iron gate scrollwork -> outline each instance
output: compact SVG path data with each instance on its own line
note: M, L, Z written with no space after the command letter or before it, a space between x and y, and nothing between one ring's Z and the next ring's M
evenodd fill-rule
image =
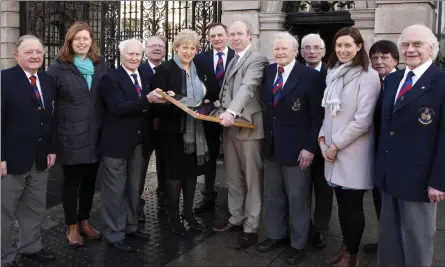
M160 35L167 38L167 48L166 59L170 58L173 54L172 44L177 33L181 30L187 28L195 30L201 37L201 50L209 49L205 30L206 26L212 22L219 22L221 18L221 2L215 1L88 1L65 1L61 2L49 1L27 1L20 3L20 29L21 35L30 33L35 35L43 41L46 47L45 68L54 61L63 42L66 31L74 21L85 21L91 26L97 43L110 68L116 68L119 64L119 56L118 45L120 41L131 38L145 39L152 35Z

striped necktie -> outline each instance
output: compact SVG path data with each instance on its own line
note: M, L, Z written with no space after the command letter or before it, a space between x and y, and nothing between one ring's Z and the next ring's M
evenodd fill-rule
M44 105L38 88L37 83L37 77L35 75L31 75L29 78L30 82L32 87L37 100L38 100L39 104L44 108Z
M278 68L278 74L276 82L274 83L273 90L273 107L275 107L277 105L280 95L281 90L283 86L283 80L282 73L284 72L284 68L280 66Z
M403 100L403 98L404 94L405 94L412 89L413 85L412 77L415 76L413 72L414 71L412 71L408 72L408 73L404 83L401 88L397 96L397 101L399 100Z
M223 82L225 72L224 67L224 65L222 55L225 53L221 52L219 52L217 53L218 57L218 61L217 61L215 73L218 85L221 87Z
M142 91L140 86L138 82L137 76L138 75L134 73L130 75L132 76L134 80L134 84L136 89L136 91L139 97L141 97L141 91Z

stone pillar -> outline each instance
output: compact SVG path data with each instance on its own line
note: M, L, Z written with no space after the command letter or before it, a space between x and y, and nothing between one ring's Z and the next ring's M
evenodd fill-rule
M365 46L367 53L374 42L374 40L375 10L374 8L363 8L361 9L353 9L349 10L350 14L351 14L351 18L354 22L354 27L360 30L360 32L364 40Z
M378 0L376 2L377 6L375 14L375 27L376 41L384 39L391 40L397 43L397 40L404 28L414 24L423 24L430 28L435 32L436 16L435 9L436 1L414 1L416 2Z
M260 1L222 1L222 13L221 22L229 27L232 22L239 20L243 20L247 21L251 24L253 29L252 36L252 45L257 49L259 49L259 19Z
M0 1L1 11L1 35L1 59L0 68L3 69L13 66L16 64L13 54L15 50L15 44L18 40L20 32L19 29L20 24L19 11L19 1Z
M273 61L273 56L272 49L273 41L277 33L281 31L286 31L284 25L286 17L286 13L282 12L263 12L259 14L260 30L260 42L259 49L262 53L266 55L270 61Z

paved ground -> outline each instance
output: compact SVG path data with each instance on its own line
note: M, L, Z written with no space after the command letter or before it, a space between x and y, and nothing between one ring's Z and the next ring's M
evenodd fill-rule
M158 214L156 207L156 175L152 161L147 176L145 194L149 204L145 210L148 220L143 229L151 235L151 239L144 243L136 243L139 249L134 253L120 253L107 247L104 241L100 242L88 241L85 248L73 249L67 245L64 233L65 229L63 222L63 210L60 204L61 185L60 180L60 170L55 169L52 173L52 180L48 186L50 191L48 195L48 207L44 232L44 241L47 248L56 252L59 260L43 266L285 266L282 257L283 247L268 253L260 253L252 248L240 251L233 249L236 239L236 233L215 235L211 231L211 226L215 220L224 220L228 218L227 205L227 194L223 165L219 165L217 179L218 193L219 191L217 212L200 218L206 229L203 233L190 232L183 238L172 235L168 230L165 215ZM318 266L322 265L323 260L337 251L341 243L341 236L337 213L337 204L333 205L333 217L331 221L328 246L323 250L315 250L308 244L306 258L300 266ZM445 210L443 202L439 208L437 219L438 219L434 256L434 266L445 266ZM362 244L375 242L377 238L377 223L371 194L367 194L365 198L366 226ZM100 216L98 211L100 200L100 191L95 196L92 215L92 223L100 228ZM376 260L375 255L363 255L361 266L376 266ZM196 203L201 199L200 189L203 184L198 184ZM23 262L22 266L41 266L32 262ZM264 238L264 226L260 233L260 239ZM15 234L17 238L17 228Z

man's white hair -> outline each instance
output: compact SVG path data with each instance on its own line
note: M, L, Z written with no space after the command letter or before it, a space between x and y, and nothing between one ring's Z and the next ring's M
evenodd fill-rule
M292 45L292 48L296 51L294 52L298 52L299 44L298 45L298 40L288 32L278 32L275 39L273 43L274 43L278 40L286 39L290 41Z
M408 30L412 29L416 29L426 31L426 32L428 35L428 37L426 41L427 42L432 45L433 45L433 51L432 60L434 60L437 58L439 51L439 43L437 38L434 34L431 29L424 25L420 24L416 24L409 26L403 30L401 34L398 39L397 45L400 47L401 41L401 39L404 33ZM420 40L418 41L423 41L421 40Z
M134 39L128 39L120 42L118 47L121 55L125 53L126 49L128 49L129 46L136 45L140 46L141 50L141 52L144 52L144 47L142 42L137 39L133 38Z
M301 47L304 47L309 41L310 40L315 40L320 41L321 45L321 46L324 50L325 46L325 42L324 41L319 34L311 33L304 36L301 41Z

